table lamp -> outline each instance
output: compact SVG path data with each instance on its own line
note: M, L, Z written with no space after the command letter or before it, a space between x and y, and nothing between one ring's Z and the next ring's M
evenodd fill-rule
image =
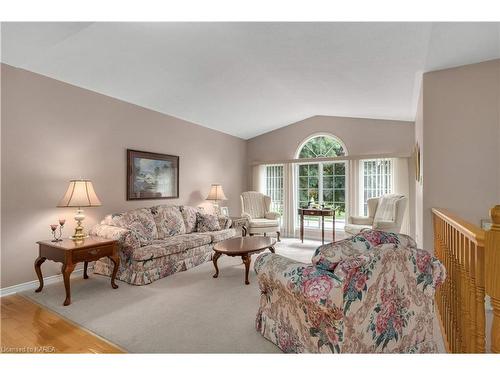
M80 179L78 180L70 180L68 188L64 196L56 207L77 207L78 209L74 218L77 224L74 235L69 238L75 240L82 240L89 236L84 234L83 229L82 222L85 218L85 216L82 207L90 207L101 206L101 203L95 192L91 180Z
M214 201L214 207L216 214L220 214L220 209L218 203L219 201L223 200L227 200L227 199L220 184L212 184L208 195L206 199L206 200L210 200Z

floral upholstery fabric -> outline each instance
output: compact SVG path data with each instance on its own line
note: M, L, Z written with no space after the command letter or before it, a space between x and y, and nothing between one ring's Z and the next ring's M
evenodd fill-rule
M197 212L197 232L202 232L217 231L221 230L221 229L218 217L214 215Z
M203 246L187 250L187 251L145 261L136 261L125 257L123 253L120 253L121 261L117 274L117 279L133 285L145 285L178 272L184 271L202 264L211 260L212 256L212 245L203 245ZM111 276L113 268L113 265L110 260L105 257L95 262L94 268L94 272L102 275Z
M219 225L221 230L231 228L232 224L232 219L226 216L218 216Z
M168 237L162 240L154 240L151 244L137 248L132 254L132 260L148 260L182 252L186 250L209 244L213 241L209 233L205 234L190 233L192 234L187 234L170 237Z
M285 352L308 353L393 353L433 352L437 349L433 339L434 297L435 289L441 285L445 278L445 270L441 263L426 251L391 243L375 245L370 250L340 260L333 272L310 264L299 263L275 254L262 254L255 260L255 270L258 274L261 299L255 326L259 332Z
M165 239L169 237L174 236L181 234L185 234L186 230L183 217L179 208L180 207L174 206L160 205L151 208L151 212L155 221L157 227L158 235L158 239Z
M144 208L129 211L122 213L107 215L101 223L102 224L133 230L141 243L146 243L158 238L158 233L156 224L150 209Z
M90 234L118 241L119 251L121 262L118 272L118 279L136 285L144 285L177 272L185 270L211 260L213 244L222 240L233 237L236 233L235 228L225 228L231 225L231 219L212 216L210 226L206 225L201 229L210 229L212 224L218 230L199 233L185 233L189 230L193 232L197 221L192 220L201 209L186 206L180 207L162 205L151 208L137 209L118 214L107 215L102 222L91 229ZM96 262L94 272L110 276L113 268L110 259L102 258ZM191 212L186 217L182 214L186 212Z
M187 206L181 206L181 208L180 209L184 220L185 228L186 233L190 233L196 231L197 217L197 213L203 211L199 208L198 208Z
M340 261L355 256L359 256L368 252L378 245L387 244L391 244L397 246L416 248L416 243L410 236L376 230L365 230L350 238L321 246L316 250L312 259L312 263L317 267L332 271L334 270Z
M214 243L222 241L236 236L236 229L232 228L228 228L230 229L223 229L219 231L210 232L206 232L211 236L212 243Z
M119 251L125 254L130 257L133 253L135 249L139 248L141 246L140 241L138 235L134 232L130 230L118 227L107 225L101 224L103 225L97 225L92 228L89 234L95 236L103 237L109 239L116 240L119 245Z

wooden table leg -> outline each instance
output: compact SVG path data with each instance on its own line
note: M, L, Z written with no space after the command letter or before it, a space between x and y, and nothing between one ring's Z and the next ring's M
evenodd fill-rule
M88 263L86 260L84 263L84 272L83 277L84 279L88 279L87 269L88 267Z
M213 278L217 278L219 274L219 270L217 265L217 261L220 256L223 254L216 251L213 256L213 262L216 272L213 276Z
M34 291L38 293L41 292L44 286L44 283L42 274L41 270L41 266L44 262L47 259L44 257L40 257L40 256L35 260L34 265L35 271L38 277L39 281L39 287Z
M241 229L242 229L242 236L245 237L247 236L247 229L245 225L243 225Z
M334 243L335 241L335 211L334 209L332 216L332 239Z
M118 287L118 286L115 282L116 275L119 267L120 261L120 259L118 255L114 255L116 256L110 256L109 259L113 262L114 266L112 273L111 280L111 285L113 289L117 289Z
M324 244L324 215L321 216L322 222L322 244Z
M301 213L300 218L300 238L302 243L303 243L304 235L304 217L303 213Z
M250 255L246 254L248 255L242 255L242 259L245 266L245 283L246 285L250 284L248 278L249 274L249 270L251 261L251 259Z
M270 247L269 248L270 252L274 254L275 254L275 250L273 246L272 246Z
M68 306L71 302L70 278L70 276L73 271L75 267L75 265L71 263L67 263L69 264L63 264L62 268L62 272L63 276L65 289L66 293L66 298L63 304L64 306Z

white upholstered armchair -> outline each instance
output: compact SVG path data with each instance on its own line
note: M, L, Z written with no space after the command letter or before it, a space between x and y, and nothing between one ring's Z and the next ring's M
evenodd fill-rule
M368 216L352 216L348 217L348 222L345 226L344 230L347 233L355 235L364 229L375 229L390 232L399 233L400 231L406 207L407 198L405 196L397 194L388 194L381 197L371 198L367 200L368 210Z
M242 213L241 216L246 218L249 223L248 232L250 236L257 234L264 234L264 236L268 233L276 232L278 241L280 241L280 228L279 219L280 215L279 213L270 211L271 201L271 197L255 191L249 191L241 194Z

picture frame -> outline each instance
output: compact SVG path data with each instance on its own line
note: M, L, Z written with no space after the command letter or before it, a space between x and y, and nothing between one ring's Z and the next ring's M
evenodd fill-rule
M171 199L179 198L179 156L127 149L127 185L126 200Z
M220 213L222 216L229 217L229 208L227 207L220 207Z

